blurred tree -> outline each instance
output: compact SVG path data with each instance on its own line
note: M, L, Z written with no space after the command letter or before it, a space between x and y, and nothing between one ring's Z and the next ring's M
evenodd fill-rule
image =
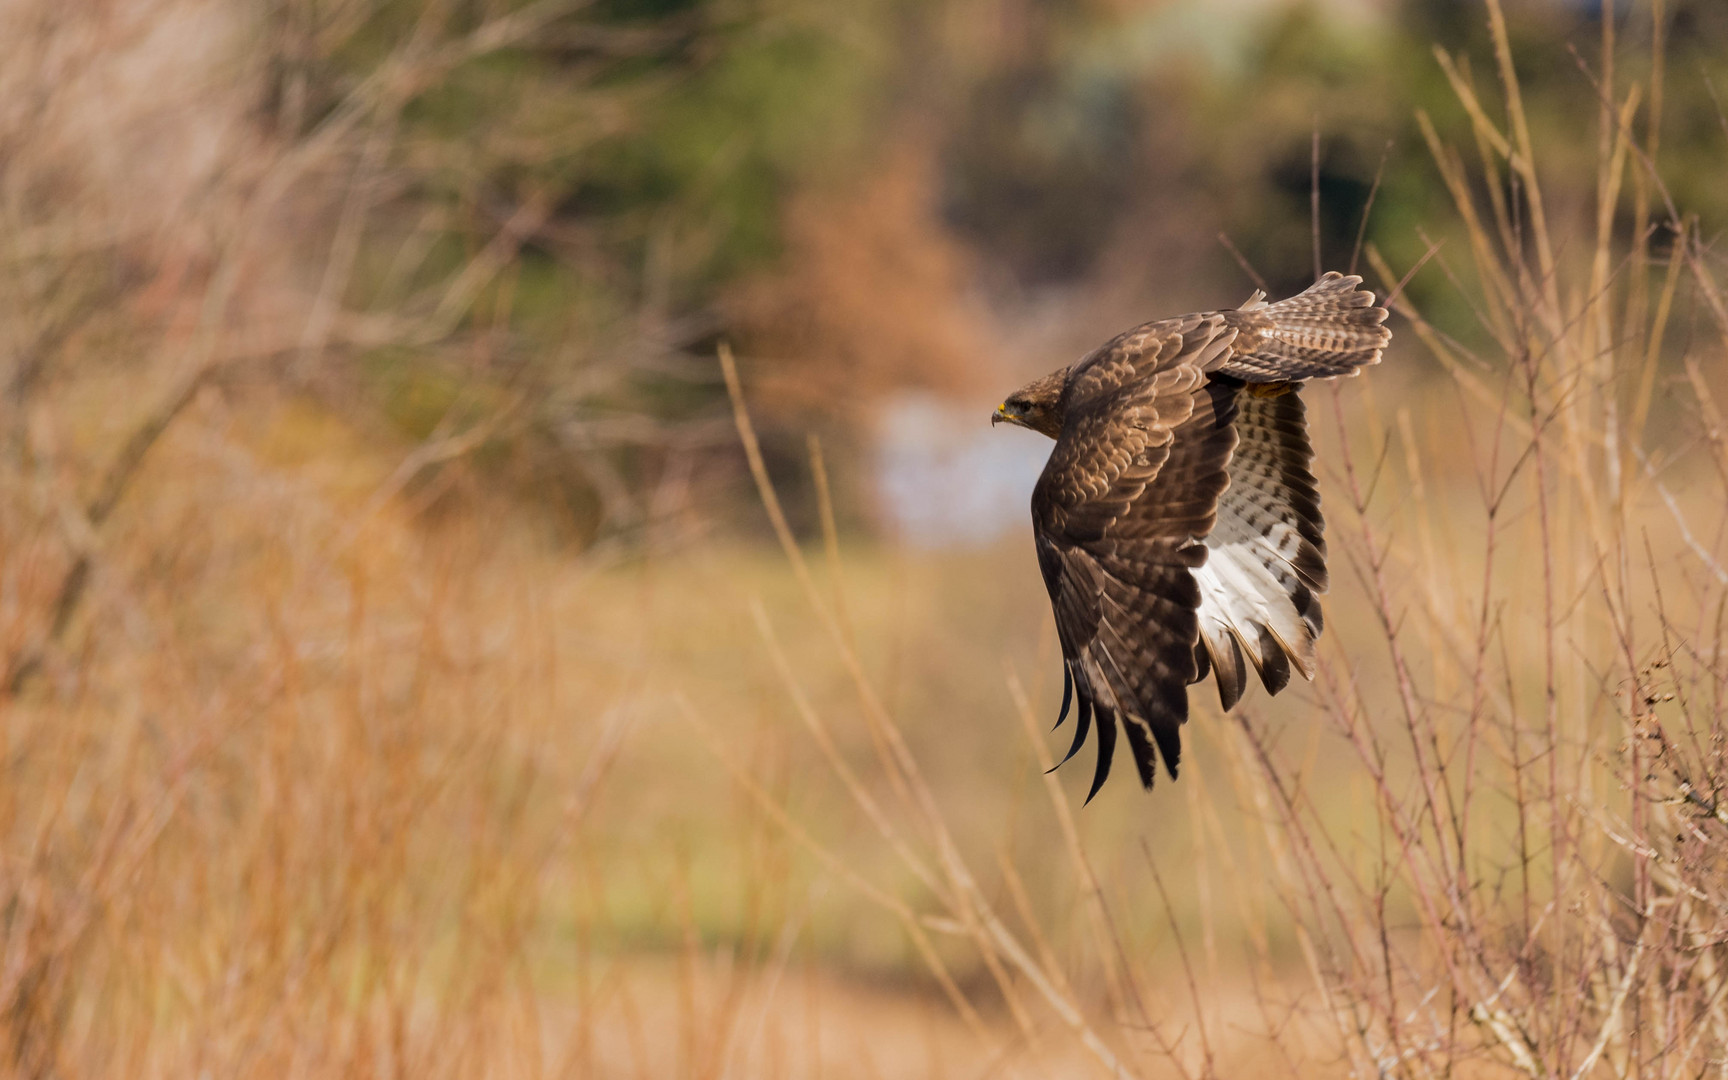
M578 537L643 522L645 492L674 458L726 437L711 417L718 383L706 347L722 330L718 301L731 283L771 266L779 249L785 196L857 151L872 103L880 63L880 5L760 0L611 0L595 4L280 1L266 20L263 107L269 128L310 141L367 82L392 83L401 100L367 186L370 197L345 298L357 310L428 323L436 340L361 350L358 365L321 365L314 380L334 403L373 402L402 434L416 438L505 409L512 417L487 443L484 461L538 500L559 494ZM505 47L474 50L474 36L515 22L518 31ZM356 171L367 164L357 145L351 154Z

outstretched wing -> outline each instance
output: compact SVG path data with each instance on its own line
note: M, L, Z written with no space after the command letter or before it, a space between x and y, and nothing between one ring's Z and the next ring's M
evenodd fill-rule
M1118 338L1076 366L1069 382L1064 429L1033 494L1033 517L1040 566L1052 600L1066 666L1077 700L1077 730L1070 758L1084 741L1095 715L1098 723L1098 760L1089 800L1109 775L1118 721L1123 723L1143 785L1152 786L1158 754L1174 777L1180 758L1179 727L1187 718L1186 686L1195 679L1200 591L1193 571L1207 559L1204 538L1211 532L1236 436L1232 428L1237 390L1234 382L1209 380L1205 372L1228 354L1236 332L1217 316L1193 316L1147 325Z
M1220 501L1217 526L1207 539L1209 559L1195 574L1201 589L1199 675L1214 671L1223 707L1229 710L1245 691L1250 666L1274 695L1289 683L1292 666L1306 678L1314 677L1314 647L1323 623L1316 594L1326 591L1323 528L1303 405L1294 384L1304 379L1348 375L1379 361L1391 335L1384 323L1387 314L1357 277L1328 272L1304 293L1270 305L1258 294L1240 309L1218 313L1239 333L1231 351L1215 369L1218 376L1246 381L1237 421L1240 442L1229 470L1230 487Z
M1302 400L1293 387L1269 391L1251 385L1239 397L1235 425L1239 440L1228 469L1229 486L1219 500L1216 526L1206 539L1208 559L1193 571L1201 594L1197 678L1204 678L1208 667L1215 675L1223 709L1231 709L1246 689L1248 668L1255 670L1268 691L1275 694L1289 684L1292 666L1306 678L1314 677L1315 645L1323 625L1317 594L1327 591L1323 526Z

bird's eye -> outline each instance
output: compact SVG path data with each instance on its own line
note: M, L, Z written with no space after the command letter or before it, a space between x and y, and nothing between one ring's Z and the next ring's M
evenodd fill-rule
M1027 403L1022 400L1009 400L1007 404L1010 412L1017 414L1024 414L1027 410Z

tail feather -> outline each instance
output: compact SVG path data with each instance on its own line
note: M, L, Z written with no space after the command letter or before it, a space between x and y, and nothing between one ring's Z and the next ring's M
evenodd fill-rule
M1391 334L1385 323L1387 309L1377 305L1372 291L1358 289L1362 278L1329 272L1307 290L1295 296L1269 305L1258 292L1242 308L1221 313L1239 331L1234 348L1218 369L1222 373L1254 383L1294 381L1352 374L1358 369L1378 362Z

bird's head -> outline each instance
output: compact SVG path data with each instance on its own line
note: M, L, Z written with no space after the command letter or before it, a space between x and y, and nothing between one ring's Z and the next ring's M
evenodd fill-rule
M1059 437L1062 427L1061 392L1068 369L1064 369L1034 381L1011 394L997 407L992 416L992 424L1006 422L1031 429L1053 438Z

